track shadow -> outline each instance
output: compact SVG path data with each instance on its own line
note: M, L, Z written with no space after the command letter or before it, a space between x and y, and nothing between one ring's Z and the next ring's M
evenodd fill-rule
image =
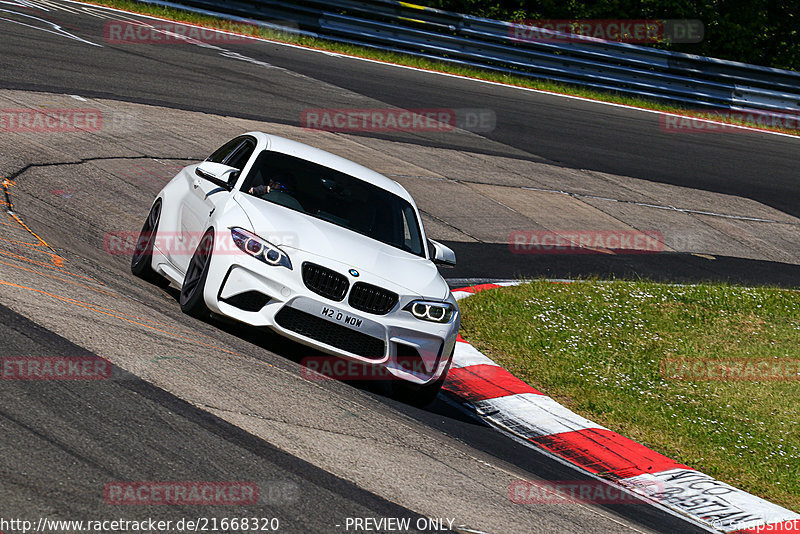
M369 394L380 401L405 411L424 412L448 418L456 422L479 426L485 426L481 422L445 400L442 391L434 402L422 408L413 406L397 398L391 391L391 381L382 374L373 378L362 378L366 376L375 376L368 370L363 370L354 378L346 378L338 373L320 373L320 362L330 361L330 365L323 365L324 369L335 369L335 362L353 366L351 362L327 354L281 336L267 328L254 328L220 316L214 315L205 320L209 324L252 345L280 356L298 365L297 372L308 381L334 381L343 383ZM175 290L174 295L177 301L179 293ZM257 353L250 353L251 356L258 358Z

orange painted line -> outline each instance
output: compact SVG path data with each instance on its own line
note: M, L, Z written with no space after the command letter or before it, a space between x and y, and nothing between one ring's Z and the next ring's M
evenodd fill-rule
M44 276L47 276L80 286L100 293L119 298L124 298L136 301L125 295L106 291L90 287L76 282L72 282L50 275L33 270L27 269L23 267L14 265L6 262L0 261L0 264L2 264ZM199 333L188 330L177 330L183 332L202 337L213 339L208 335ZM153 324L173 327L173 325L157 321L151 321ZM126 314L122 312L115 312L141 320L146 320L146 319L130 314ZM53 268L48 264L44 264L40 262L35 262L44 267ZM86 278L86 279L97 283L103 286L102 282L96 281L90 278ZM64 273L74 276L79 276L68 272ZM113 311L109 309L97 306L98 308ZM65 272L58 269L52 268L56 270L60 272Z
M11 282L0 280L0 285L4 285L27 290L42 294L98 313L112 317L140 326L194 343L233 355L242 356L235 352L216 346L198 341L189 337L180 335L166 330L161 329L117 315L118 312L124 315L129 315L121 312L103 311L108 309L97 306L81 301L58 295L41 290L16 284Z
M42 246L38 243L20 241L15 239L7 238L0 237L0 241L4 241L30 247L39 247Z
M52 263L58 266L62 266L65 260L65 259L58 254L50 245L28 227L19 217L12 213L7 214L12 218L21 226L38 240L41 245L48 248L51 251L50 257ZM4 185L10 184L14 184L5 179Z
M7 251L0 250L0 254L8 255L20 260L35 264L35 265L58 271L58 272L86 280L101 285L105 285L97 280L59 269L47 263L35 261ZM95 291L120 298L126 298L130 299L130 297L116 293L107 292L102 290L92 288L82 284L76 284L82 287ZM194 335L210 338L208 335L192 332L188 330L181 330ZM0 263L24 270L28 270L23 267L0 261ZM173 326L166 323L162 323L154 320L153 324L168 326ZM49 276L34 270L30 271L45 276ZM129 315L137 319L146 320L137 316ZM53 278L59 279L57 276ZM62 281L68 282L66 279Z
M58 258L58 261L55 257L51 257L52 262L58 266L63 265L64 259L56 253L54 249L48 244L39 236L34 232L18 217L14 214L8 214L13 218L26 230L32 235L43 245L50 249L54 255Z
M50 254L50 259L52 263L58 266L62 266L65 260L64 258L57 253L50 245L34 232L15 214L10 210L7 211L8 216L12 218L29 233L37 239L39 243L39 246L47 247L51 252L46 254ZM8 189L16 185L15 181L3 178L2 187L5 195L9 202L2 201L4 202L2 203L10 208L14 207L10 203L10 198L8 194ZM11 240L23 245L34 247L36 245L14 240Z
M181 329L175 328L174 324L170 324L153 320L149 320L151 324L167 327L176 332L182 332L197 337L205 337L203 338L213 339L211 336L191 330ZM129 317L141 321L146 321L147 319L131 314L121 312L100 306L93 305L95 308L112 312Z
M0 254L10 256L16 259L30 263L48 268L66 274L89 281L97 283L103 285L102 283L94 279L66 271L53 266L52 264L30 259L18 254L0 249Z
M6 178L0 177L3 178L3 182L0 185L2 188L4 194L5 200L0 201L1 204L9 208L8 212L13 208L10 197L8 193L8 189L16 183Z
M59 266L63 265L63 258L55 253L46 251L42 249L42 245L24 242L11 239L6 239L0 238L0 240L5 241L23 246L35 251L41 252L49 256L50 256L52 263Z
M126 298L133 301L127 296L91 287L81 283L75 282L51 275L23 267L4 262L0 260L0 264L7 265L11 267L48 277L72 284L109 296L120 298ZM208 338L212 337L204 334L192 332L188 330L178 330L180 331ZM157 321L152 321L153 324L167 326L171 327L171 325ZM116 312L124 315L128 315L137 319L146 320L142 318L121 312ZM107 308L97 307L101 309L105 309Z
M69 280L53 275L37 271L22 266L16 265L0 260L0 264L10 266L10 267L25 271L61 281L66 283L75 285L109 296L114 296L119 297L120 295L115 293L91 287L81 283Z
M189 334L193 336L204 337L209 339L213 339L211 336L197 332L192 330L180 329L175 328L174 324L170 324L158 321L152 320L148 321L152 324L159 325L173 329L173 331L182 332ZM145 321L149 319L140 317L135 315L117 311L107 308L100 306L92 305L100 310L104 310L126 316L141 321Z

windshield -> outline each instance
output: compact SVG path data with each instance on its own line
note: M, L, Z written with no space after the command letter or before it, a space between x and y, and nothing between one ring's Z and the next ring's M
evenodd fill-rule
M315 163L280 153L263 151L258 157L243 185L242 191L262 199L329 222L416 255L424 257L423 241L415 210L407 201L392 193L354 177Z

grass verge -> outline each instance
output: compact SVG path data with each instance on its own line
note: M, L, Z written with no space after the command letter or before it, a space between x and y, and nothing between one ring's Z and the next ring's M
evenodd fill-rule
M648 282L590 281L563 285L539 280L528 284L484 292L461 301L463 337L517 376L583 416L725 482L796 511L800 511L800 375L800 292L773 288L747 288L725 285L676 286ZM780 375L784 380L765 380L758 362L768 362L767 374ZM736 360L740 363L719 374L717 364ZM695 370L686 374L687 368L666 363L679 359Z
M777 123L768 116L755 117L741 114L722 112L705 112L656 100L597 90L543 80L537 80L519 75L498 73L477 68L465 67L408 55L377 50L367 47L346 44L271 30L248 24L238 24L221 18L198 14L187 11L129 0L92 0L85 3L112 7L125 10L194 24L311 48L339 53L428 70L440 72L566 95L683 115L692 118L709 119L714 121L795 135L799 135L797 128L783 127L786 120ZM715 129L695 123L683 121L680 131L696 132ZM794 125L796 120L790 119Z

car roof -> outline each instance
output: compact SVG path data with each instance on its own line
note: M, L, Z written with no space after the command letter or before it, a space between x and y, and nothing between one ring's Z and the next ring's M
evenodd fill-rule
M383 175L366 167L342 157L312 146L296 141L263 132L248 132L247 134L255 137L265 144L266 150L282 153L319 164L352 176L395 194L415 205L413 199L403 186Z

